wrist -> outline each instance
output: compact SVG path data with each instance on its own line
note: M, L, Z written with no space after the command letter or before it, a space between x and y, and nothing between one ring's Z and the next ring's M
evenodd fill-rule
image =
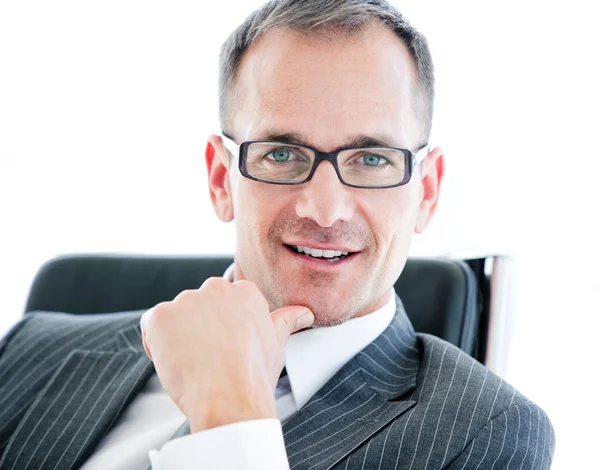
M248 396L241 400L231 400L221 395L210 400L202 400L199 404L199 409L191 409L187 415L191 433L198 432L233 423L244 421L277 418L274 396L269 399L259 400L248 400Z

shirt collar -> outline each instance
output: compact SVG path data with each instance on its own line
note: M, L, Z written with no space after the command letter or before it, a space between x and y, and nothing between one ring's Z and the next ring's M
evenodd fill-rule
M394 317L396 309L396 297L392 288L387 303L377 310L366 315L348 320L341 324L331 327L315 328L301 331L290 336L286 346L286 369L295 403L298 409L302 408L318 390L326 384L346 363L379 336L389 325ZM226 271L223 277L231 281L233 280L233 263Z
M293 396L298 409L302 408L316 392L328 382L347 362L380 335L391 322L394 316L396 308L395 294L391 292L390 298L386 304L379 309L369 314L348 320L341 324L335 326L310 329L298 332L289 337L286 347L286 368Z

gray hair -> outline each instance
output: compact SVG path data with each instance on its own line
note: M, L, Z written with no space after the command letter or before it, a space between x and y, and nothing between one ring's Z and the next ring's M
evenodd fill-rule
M417 117L422 123L423 138L426 142L431 134L434 94L434 70L431 55L426 38L412 26L408 22L398 10L384 0L271 0L253 13L233 32L222 46L219 59L219 115L222 129L227 129L237 96L234 92L234 83L243 55L260 35L275 28L282 28L301 33L323 33L354 34L364 29L375 21L379 21L392 30L405 44L414 62L416 72L417 94L413 107Z

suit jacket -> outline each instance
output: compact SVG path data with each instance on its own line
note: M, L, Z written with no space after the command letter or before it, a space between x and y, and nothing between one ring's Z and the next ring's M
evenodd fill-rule
M553 428L545 413L506 382L454 346L433 336L415 333L398 298L397 311L391 323L382 334L352 359L283 426L285 444L291 469L533 469L549 469L555 446ZM28 316L13 328L0 344L0 469L77 469L94 451L95 447L154 372L153 366L144 353L139 326L141 312L89 315L77 315L45 312Z

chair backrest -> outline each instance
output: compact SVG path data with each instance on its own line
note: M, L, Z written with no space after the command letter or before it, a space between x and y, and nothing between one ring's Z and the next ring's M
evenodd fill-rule
M69 255L50 260L41 267L33 282L24 312L53 311L81 314L104 313L147 309L162 301L171 300L184 289L196 289L210 276L221 276L233 261L232 257L182 256L79 255ZM485 258L468 260L441 258L409 258L402 274L394 286L405 306L408 315L417 331L433 334L448 341L483 363L486 359L490 297L489 276L484 273Z

